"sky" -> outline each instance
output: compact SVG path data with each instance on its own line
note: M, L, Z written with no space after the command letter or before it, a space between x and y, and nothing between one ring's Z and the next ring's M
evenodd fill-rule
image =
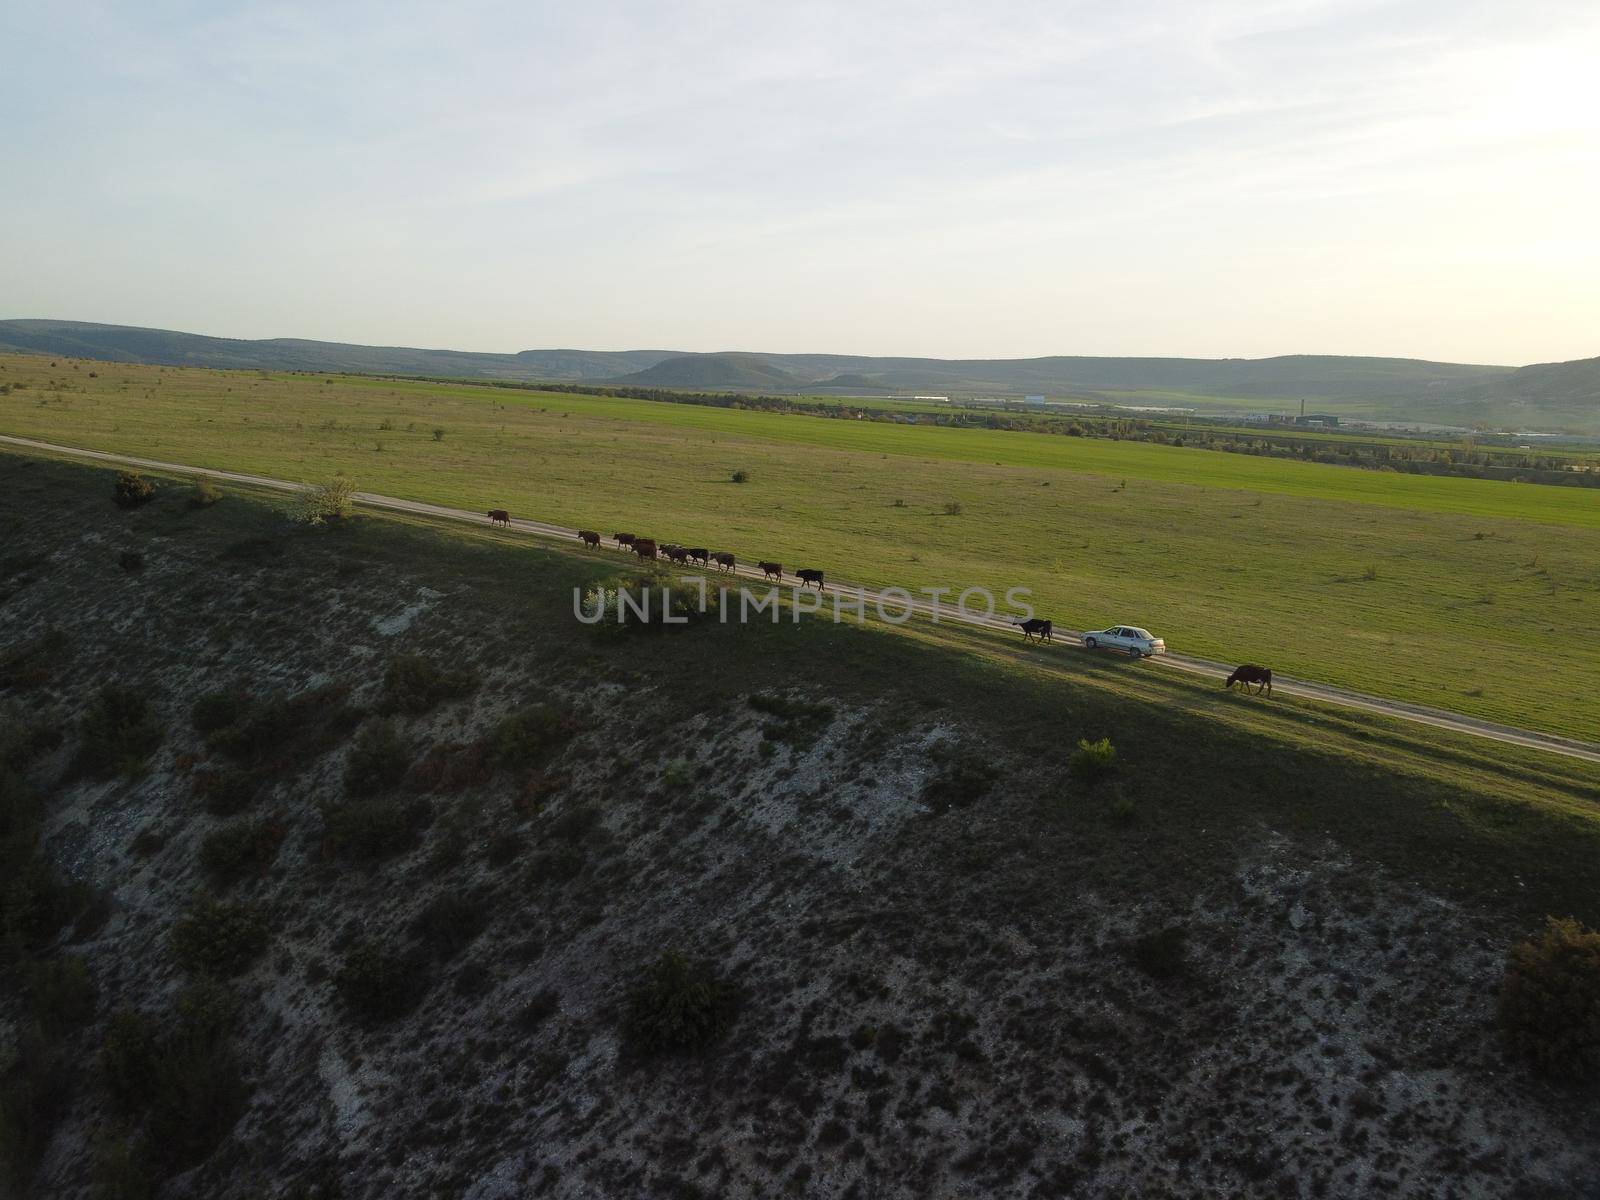
M238 337L285 337L497 351L554 346L994 357L1076 354L1254 357L1287 353L1375 354L1514 365L1600 355L1600 8L1593 0L1125 0L1119 3L637 2L262 2L1 4L0 315L105 321Z

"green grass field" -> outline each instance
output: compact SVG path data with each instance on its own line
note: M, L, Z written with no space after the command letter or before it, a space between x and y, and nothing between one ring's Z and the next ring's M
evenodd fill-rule
M1127 621L1152 627L1176 649L1225 660L1260 660L1283 672L1573 736L1596 737L1600 667L1600 492L1384 473L1149 444L835 420L619 399L342 377L278 376L0 357L0 432L311 482L342 471L367 490L590 527L629 531L827 570L831 578L879 586L1033 588L1037 610L1074 629ZM750 472L749 484L728 482L736 468Z

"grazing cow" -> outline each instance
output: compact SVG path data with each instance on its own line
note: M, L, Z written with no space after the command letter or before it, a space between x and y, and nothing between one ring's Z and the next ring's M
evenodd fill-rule
M584 542L586 546L599 548L601 541L601 536L598 532L585 530L577 530L577 537Z
M619 547L631 547L635 540L635 535L631 533L618 532L613 534L614 539Z
M1053 627L1051 619L1032 618L1031 619L1017 623L1024 633L1026 641L1032 640L1036 634L1041 642L1048 642L1053 640L1052 635Z
M500 524L509 527L510 521L510 516L507 510L501 509L488 510L487 515L492 524Z
M653 560L657 558L658 548L654 540L646 538L636 538L632 543L632 550L642 559L649 559Z
M1225 688L1231 688L1236 682L1240 684L1242 689L1247 691L1250 684L1258 684L1256 694L1260 694L1264 691L1268 694L1272 694L1272 670L1253 664L1244 664L1234 670L1225 683Z
M664 552L671 561L675 563L686 563L689 559L690 555L687 550L679 546L670 546L664 548Z
M703 565L709 565L709 551L705 548L691 548L687 551L689 558Z
M824 571L816 569L801 569L795 572L802 587L813 584L821 591L824 583Z
M719 569L731 572L735 570L735 557L732 553L724 552L717 552L710 555L711 559Z
M783 569L781 563L762 561L758 563L759 568L764 572L764 576L769 579L776 578L781 584L783 576Z

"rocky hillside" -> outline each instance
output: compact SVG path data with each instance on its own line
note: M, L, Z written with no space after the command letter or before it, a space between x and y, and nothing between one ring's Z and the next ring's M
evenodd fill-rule
M12 885L5 895L3 1151L14 1195L38 1197L712 1197L1596 1195L1600 1180L1596 1095L1545 1082L1502 1053L1492 1012L1507 945L1562 894L1563 881L1503 876L1442 824L1417 862L1453 861L1460 871L1409 869L1374 813L1453 823L1492 801L1142 705L1094 685L1042 684L901 636L822 623L605 634L575 625L570 589L616 571L616 560L370 519L310 530L239 494L212 503L177 483L127 511L111 505L111 475L6 457L0 656ZM1079 740L1111 736L1116 757L1073 752ZM1569 838L1519 810L1526 837Z

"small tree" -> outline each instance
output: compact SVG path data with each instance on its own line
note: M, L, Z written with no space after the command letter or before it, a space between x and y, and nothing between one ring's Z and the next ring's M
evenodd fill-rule
M742 484L749 481L750 475L748 471L742 469L731 472L731 482L738 484Z
M731 1026L737 1007L737 993L733 987L717 977L708 965L692 962L675 950L664 951L628 991L622 1025L623 1040L630 1052L639 1055L699 1049L719 1040Z
M355 488L354 482L340 475L326 483L309 488L302 493L298 518L310 525L319 526L328 522L347 519L352 513Z
M1516 945L1509 954L1498 1002L1498 1023L1508 1047L1548 1075L1577 1083L1600 1078L1600 933L1573 919L1550 918L1542 934Z
M220 498L220 492L212 478L206 475L198 475L194 477L193 492L189 502L190 508L202 508L209 507L217 502Z
M1104 737L1095 742L1081 739L1069 762L1069 769L1074 776L1086 783L1092 783L1109 773L1115 766L1116 751L1109 738Z

